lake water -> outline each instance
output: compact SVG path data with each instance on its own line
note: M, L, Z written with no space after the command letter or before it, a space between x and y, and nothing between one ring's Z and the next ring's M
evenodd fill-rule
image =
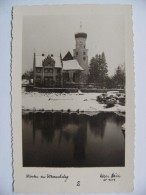
M23 113L22 118L22 125L23 133L22 131L23 143L23 166L26 167L102 167L125 166L125 138L124 134L121 129L121 127L125 122L125 117L116 115L115 113L108 113L102 112L94 116L88 116L83 114L79 115L74 113L46 113Z

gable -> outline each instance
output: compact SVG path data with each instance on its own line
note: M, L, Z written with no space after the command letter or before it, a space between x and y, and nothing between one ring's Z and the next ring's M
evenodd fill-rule
M63 61L72 60L73 60L73 58L72 54L68 51L66 55L64 56Z

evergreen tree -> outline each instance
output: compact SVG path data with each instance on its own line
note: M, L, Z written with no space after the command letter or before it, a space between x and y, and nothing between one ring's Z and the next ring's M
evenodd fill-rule
M27 70L24 74L23 72L22 79L27 79L28 80L33 79L33 74L34 74L32 69L28 71Z
M125 86L125 69L123 65L121 65L117 67L115 74L113 77L114 83L114 87L118 88L121 87L119 88L124 88Z
M101 87L103 87L107 84L105 83L108 76L107 74L108 72L106 60L104 52L100 55L98 55L98 54L94 57L91 59L89 73L89 82L94 83L98 86Z

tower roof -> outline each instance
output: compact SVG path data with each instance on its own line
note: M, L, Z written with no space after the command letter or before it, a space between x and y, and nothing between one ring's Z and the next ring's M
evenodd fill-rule
M75 34L75 38L87 38L87 34L88 33L80 32Z

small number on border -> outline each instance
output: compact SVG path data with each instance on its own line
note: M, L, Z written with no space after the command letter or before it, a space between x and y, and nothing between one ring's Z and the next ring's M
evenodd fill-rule
M77 181L77 185L75 186L80 186L80 181Z

